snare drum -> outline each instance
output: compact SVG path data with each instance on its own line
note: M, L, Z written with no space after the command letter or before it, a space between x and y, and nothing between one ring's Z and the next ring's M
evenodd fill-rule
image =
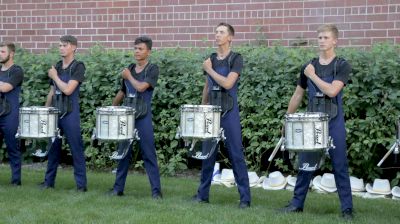
M133 139L135 132L134 133L135 125L135 111L132 107L118 106L108 106L106 107L101 107L96 109L96 137L101 140L124 140Z
M317 151L330 148L329 133L329 129L328 124L329 118L327 114L318 112L309 112L305 113L299 113L289 114L285 116L285 148L292 151Z
M53 137L57 135L58 109L53 107L35 106L31 107L21 107L19 110L20 114L19 115L19 136L23 138L48 138Z
M221 107L212 105L182 105L180 109L181 115L180 125L181 135L182 138L187 138L206 139L215 138L219 137L220 127Z

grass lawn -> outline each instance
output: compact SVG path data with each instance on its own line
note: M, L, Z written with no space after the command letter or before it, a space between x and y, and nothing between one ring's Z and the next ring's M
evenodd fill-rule
M308 194L305 210L302 214L279 214L274 210L287 204L293 193L289 191L268 191L258 188L252 190L252 205L250 209L244 210L238 209L239 197L236 188L228 188L221 186L211 186L210 204L197 204L190 201L191 196L196 192L199 179L195 177L165 177L161 179L164 197L161 201L152 200L147 176L136 172L128 174L127 182L124 197L111 197L104 194L113 184L115 175L110 172L88 172L88 193L76 193L73 177L73 170L69 168L59 169L55 189L41 191L36 185L43 180L45 169L35 169L23 167L23 182L21 187L13 187L9 186L10 172L8 165L1 165L0 170L0 223L159 223L292 223L341 223L342 221L339 215L339 203L337 194L320 194L312 192ZM379 224L400 223L400 201L385 199L364 199L355 197L354 202L356 213L353 223L370 223Z

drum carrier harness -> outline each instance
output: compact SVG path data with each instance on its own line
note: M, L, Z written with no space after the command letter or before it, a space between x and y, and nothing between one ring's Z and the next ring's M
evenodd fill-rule
M337 97L330 97L325 94L310 80L311 84L312 84L310 87L314 88L315 93L314 97L310 98L310 101L308 105L307 110L310 112L321 112L326 113L330 116L329 117L330 120L336 117L338 112L337 99ZM338 67L345 61L341 58L336 56L335 60L334 65L334 72L333 76L334 78L337 74ZM315 67L316 61L317 63L318 58L313 58L310 63Z
M145 116L146 116L148 110L147 105L140 93L139 94L136 90L132 92L129 91L130 89L126 83L124 82L126 89L126 97L124 98L123 105L129 107L131 107L135 109L135 119L139 119L144 117ZM144 79L146 79L148 70L150 70L154 65L149 62L144 69ZM127 68L131 71L135 69L136 64L132 64Z
M55 93L52 98L52 106L58 109L59 110L60 118L61 119L66 115L71 112L72 112L72 101L69 96L65 94L61 91L53 80L53 84L55 88ZM69 66L69 70L68 74L70 79L72 76L72 72L80 62L73 60L72 64ZM62 61L60 61L56 64L55 69L56 69L58 74L62 74L61 70L62 68Z
M11 110L11 106L4 93L2 91L0 94L0 117L9 114ZM8 69L7 73L7 77L10 78L10 73L13 68L14 68L14 64ZM0 70L1 68L3 66L0 66Z
M214 105L221 106L222 113L221 117L222 117L233 108L233 99L231 95L227 92L227 90L219 85L214 81L212 81L212 86L208 96L210 105ZM233 65L233 62L235 59L239 54L240 53L231 52L230 57L229 55L228 62L229 70L231 70ZM210 57L212 64L214 64L217 59L217 53L212 53Z

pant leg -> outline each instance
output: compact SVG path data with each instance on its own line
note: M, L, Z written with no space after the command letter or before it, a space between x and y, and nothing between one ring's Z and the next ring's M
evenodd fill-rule
M244 156L242 141L241 129L240 122L239 111L234 109L234 110L226 114L226 116L222 118L221 122L226 138L225 143L229 156L231 162L234 175L236 183L238 187L238 191L240 195L240 202L250 202L251 198L249 182L247 167Z
M157 158L155 146L154 132L151 119L152 117L150 112L148 115L142 119L136 120L136 127L139 133L140 141L139 139L139 144L143 161L144 161L144 166L150 182L152 194L157 194L161 193L161 189L159 169L157 161Z
M292 197L291 204L294 206L300 208L304 208L304 204L309 188L310 183L312 179L313 175L315 171L306 171L300 170L297 176L297 180L295 185L293 199Z
M213 171L214 169L214 165L218 154L218 150L215 150L213 153L208 159L202 160L202 164L201 175L200 184L198 188L197 195L198 198L202 200L209 200L209 194L212 178ZM210 141L206 140L207 141L203 141L202 146L204 148L211 148L213 144L211 140Z
M15 119L18 120L18 116L13 116L14 114L12 113L4 117L3 125L1 129L3 134L7 149L8 156L9 158L12 177L11 178L11 183L20 183L21 181L21 156L21 152L18 139L14 138L18 128L18 122L15 122Z
M330 129L330 135L333 139L333 142L336 148L329 150L329 153L332 161L333 171L338 192L338 194L341 204L341 210L343 211L350 208L351 210L353 207L351 189L348 167L346 139L346 135L344 125L338 125L334 124Z
M61 122L63 123L64 133L65 136L71 150L72 157L73 161L74 173L74 177L78 188L82 188L87 187L86 167L86 163L85 159L83 142L80 127L80 123L79 114L71 113L64 117Z
M132 147L131 145L126 155L123 159L119 160L117 169L116 178L113 188L115 191L122 192L124 191L126 180L130 163L130 162L132 155ZM121 151L121 148L127 147L129 143L129 141L120 141L118 145L118 151Z
M56 138L54 142L52 144L50 149L48 153L48 160L47 169L45 175L45 179L44 183L49 186L54 186L55 184L55 180L60 159L62 140L63 139L60 139Z

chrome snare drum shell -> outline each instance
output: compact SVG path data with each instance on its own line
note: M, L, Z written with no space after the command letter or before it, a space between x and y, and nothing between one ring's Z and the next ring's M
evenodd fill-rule
M181 138L192 139L203 139L218 138L220 134L220 128L221 108L220 106L210 105L182 105L180 109L181 118L180 123Z
M329 118L328 114L324 113L316 112L308 112L304 113L300 113L288 114L285 117L285 148L290 151L304 151L308 152L313 151L318 151L330 148L329 133Z
M135 111L132 107L120 106L108 106L104 107L96 108L96 135L98 139L103 140L124 140L133 139L135 136L134 128L135 130Z
M57 136L58 122L58 109L53 107L37 106L32 106L30 107L21 107L19 110L19 137L24 138L49 138Z

